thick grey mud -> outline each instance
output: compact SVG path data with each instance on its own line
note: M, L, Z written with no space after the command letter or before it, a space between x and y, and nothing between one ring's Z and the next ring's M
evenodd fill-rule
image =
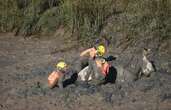
M70 63L77 55L78 51L74 50L69 50L65 52L58 52L54 54L51 54L58 45L63 43L63 40L53 39L24 39L21 37L13 37L10 35L6 35L4 36L0 36L0 100L0 109L3 110L70 110L123 110L171 110L171 73L167 72L168 71L160 68L149 77L140 79L134 82L128 83L109 83L100 86L96 86L92 84L88 84L81 82L76 82L67 86L62 90L56 87L53 89L47 89L47 77L54 68L56 61L64 56ZM161 59L157 62L162 62L163 60Z

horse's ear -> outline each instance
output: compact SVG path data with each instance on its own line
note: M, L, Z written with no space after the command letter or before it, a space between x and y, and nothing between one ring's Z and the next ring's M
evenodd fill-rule
M143 51L148 51L148 49L147 48L143 48Z
M146 55L150 53L151 51L151 49L143 48L143 55Z
M148 48L143 48L143 51L150 52L152 50Z

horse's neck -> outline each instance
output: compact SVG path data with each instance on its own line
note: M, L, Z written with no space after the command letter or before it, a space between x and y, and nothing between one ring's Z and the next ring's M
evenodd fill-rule
M147 63L148 62L149 62L146 56L146 55L143 54L143 62Z
M147 56L143 55L143 65L144 63L147 68L151 68L152 69L153 68L151 63L148 59Z

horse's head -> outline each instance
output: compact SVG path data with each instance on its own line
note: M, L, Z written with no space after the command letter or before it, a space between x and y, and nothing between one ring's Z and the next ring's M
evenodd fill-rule
M148 49L144 48L143 51L143 56L142 61L143 59L142 63L143 61L142 68L142 72L145 76L149 76L151 73L152 72L154 71L154 68L152 64L149 60L148 58L151 53L151 49Z
M151 49L143 48L143 54L142 52L143 56L148 57L151 53Z

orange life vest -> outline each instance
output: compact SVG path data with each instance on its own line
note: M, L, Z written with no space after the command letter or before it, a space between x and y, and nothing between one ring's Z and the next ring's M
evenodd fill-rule
M99 69L100 69L102 74L106 76L109 72L110 64L107 62L106 61L103 65L101 62L101 61L96 60L96 64Z
M56 85L59 79L63 74L61 72L57 71L53 71L49 76L48 79L48 83L50 87L52 87Z
M110 66L107 62L103 64L101 68L102 75L103 74L106 76L109 72L109 70Z

